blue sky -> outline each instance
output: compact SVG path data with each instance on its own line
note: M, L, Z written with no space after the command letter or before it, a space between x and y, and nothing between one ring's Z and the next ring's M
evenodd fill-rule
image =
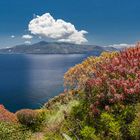
M125 43L132 44L139 40L140 40L140 1L138 0L79 0L26 0L22 1L18 0L1 0L0 3L0 46L2 47L11 46L17 44L21 44L25 42L25 39L22 38L22 35L30 34L28 27L29 23L33 18L33 14L40 15L40 16L46 13L50 13L54 19L62 19L66 22L70 22L78 31L84 30L88 32L88 34L85 34L85 38L87 39L89 44L107 45L114 44L118 44ZM38 36L33 35L32 43L39 41ZM11 37L13 34L15 37ZM44 37L43 39L48 39Z

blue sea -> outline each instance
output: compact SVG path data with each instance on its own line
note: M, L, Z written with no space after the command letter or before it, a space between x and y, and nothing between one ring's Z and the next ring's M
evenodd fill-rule
M20 109L28 108L32 109L39 108L46 102L51 98L57 95L62 92L63 92L63 77L65 72L71 67L77 64L82 62L85 59L91 54L86 55L82 54L57 55L48 55L18 54L1 54L0 57L0 104L2 104L9 110L13 112L14 112ZM95 52L94 55L98 55L100 54Z
M62 92L63 92L63 76L66 71L71 67L79 63L84 60L87 56L87 55L80 54L60 55L35 55L29 54L25 55L21 54L2 54L4 55L0 55L0 104L2 104L8 109L13 112L14 112L20 109L27 108L35 109L40 107L51 98L57 95Z

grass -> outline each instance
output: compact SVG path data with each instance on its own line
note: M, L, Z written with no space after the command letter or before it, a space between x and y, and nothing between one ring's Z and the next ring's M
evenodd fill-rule
M44 126L43 131L34 133L31 139L32 140L57 140L55 139L59 140L63 140L61 139L67 140L66 136L63 134L58 134L60 133L56 130L59 130L60 127L65 118L65 114L69 114L74 106L77 106L79 103L79 101L75 99L70 100L69 102L65 103L62 104L61 102L57 102L52 105L51 109L45 109L46 111L46 117ZM52 137L53 135L53 139ZM44 111L44 108L43 109ZM57 133L54 133L55 132Z
M72 100L66 104L56 103L53 108L54 109L49 110L46 114L46 122L49 127L52 127L56 125L56 121L57 123L58 124L59 124L63 121L65 116L64 117L65 113L68 114L72 111L71 110L73 107L78 105L79 103L80 102L76 100Z

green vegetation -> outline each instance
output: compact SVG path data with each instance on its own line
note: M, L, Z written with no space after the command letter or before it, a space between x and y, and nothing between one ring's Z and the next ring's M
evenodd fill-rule
M43 110L38 111L40 110L38 110L24 109L22 110L21 110L17 112L16 111L16 115L20 123L28 128L33 131L37 131L40 130L44 120L45 120L45 111Z
M78 101L78 104L74 106L69 113L63 113L67 115L66 116L61 123L57 128L53 127L52 131L48 134L46 134L46 139L48 139L54 135L56 140L64 139L63 134L65 134L73 140L129 140L139 140L140 138L140 101L140 43L134 48L130 48L124 51L116 53L104 53L99 57L91 57L86 60L82 63L70 69L65 75L65 85L70 95L73 96L73 100ZM57 120L54 121L57 122Z
M105 53L98 57L91 57L86 60L82 63L72 68L66 73L64 78L65 84L67 91L55 97L47 102L42 109L38 110L30 110L28 109L19 111L15 114L11 114L12 119L6 118L9 113L4 109L5 115L0 115L0 121L1 119L0 128L0 138L4 137L7 140L28 140L29 135L32 140L37 140L36 137L38 134L40 140L140 140L140 44L137 44L135 48L130 48L121 52ZM8 133L13 134L10 138ZM16 136L14 134L15 130L17 131Z
M0 122L0 140L23 140L27 139L31 137L31 133L30 130L29 130L26 128L20 125L10 123L4 122Z

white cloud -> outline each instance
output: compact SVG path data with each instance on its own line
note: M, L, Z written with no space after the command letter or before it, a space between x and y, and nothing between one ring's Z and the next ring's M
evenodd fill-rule
M31 41L26 41L23 43L27 44L31 44Z
M24 39L28 39L29 40L33 38L33 37L34 36L30 35L26 34L28 35L23 35L22 38Z
M11 38L15 38L15 35L11 35Z
M130 44L122 43L121 44L117 44L109 45L109 47L112 47L120 49L123 48L134 47L134 44Z
M33 34L35 35L42 36L47 38L57 40L55 41L68 42L72 43L81 44L87 42L87 39L85 38L85 34L87 34L87 31L83 30L79 31L76 29L74 25L61 19L55 19L49 14L51 13L47 13L41 16L37 16L33 19L30 22L28 26L29 31Z

